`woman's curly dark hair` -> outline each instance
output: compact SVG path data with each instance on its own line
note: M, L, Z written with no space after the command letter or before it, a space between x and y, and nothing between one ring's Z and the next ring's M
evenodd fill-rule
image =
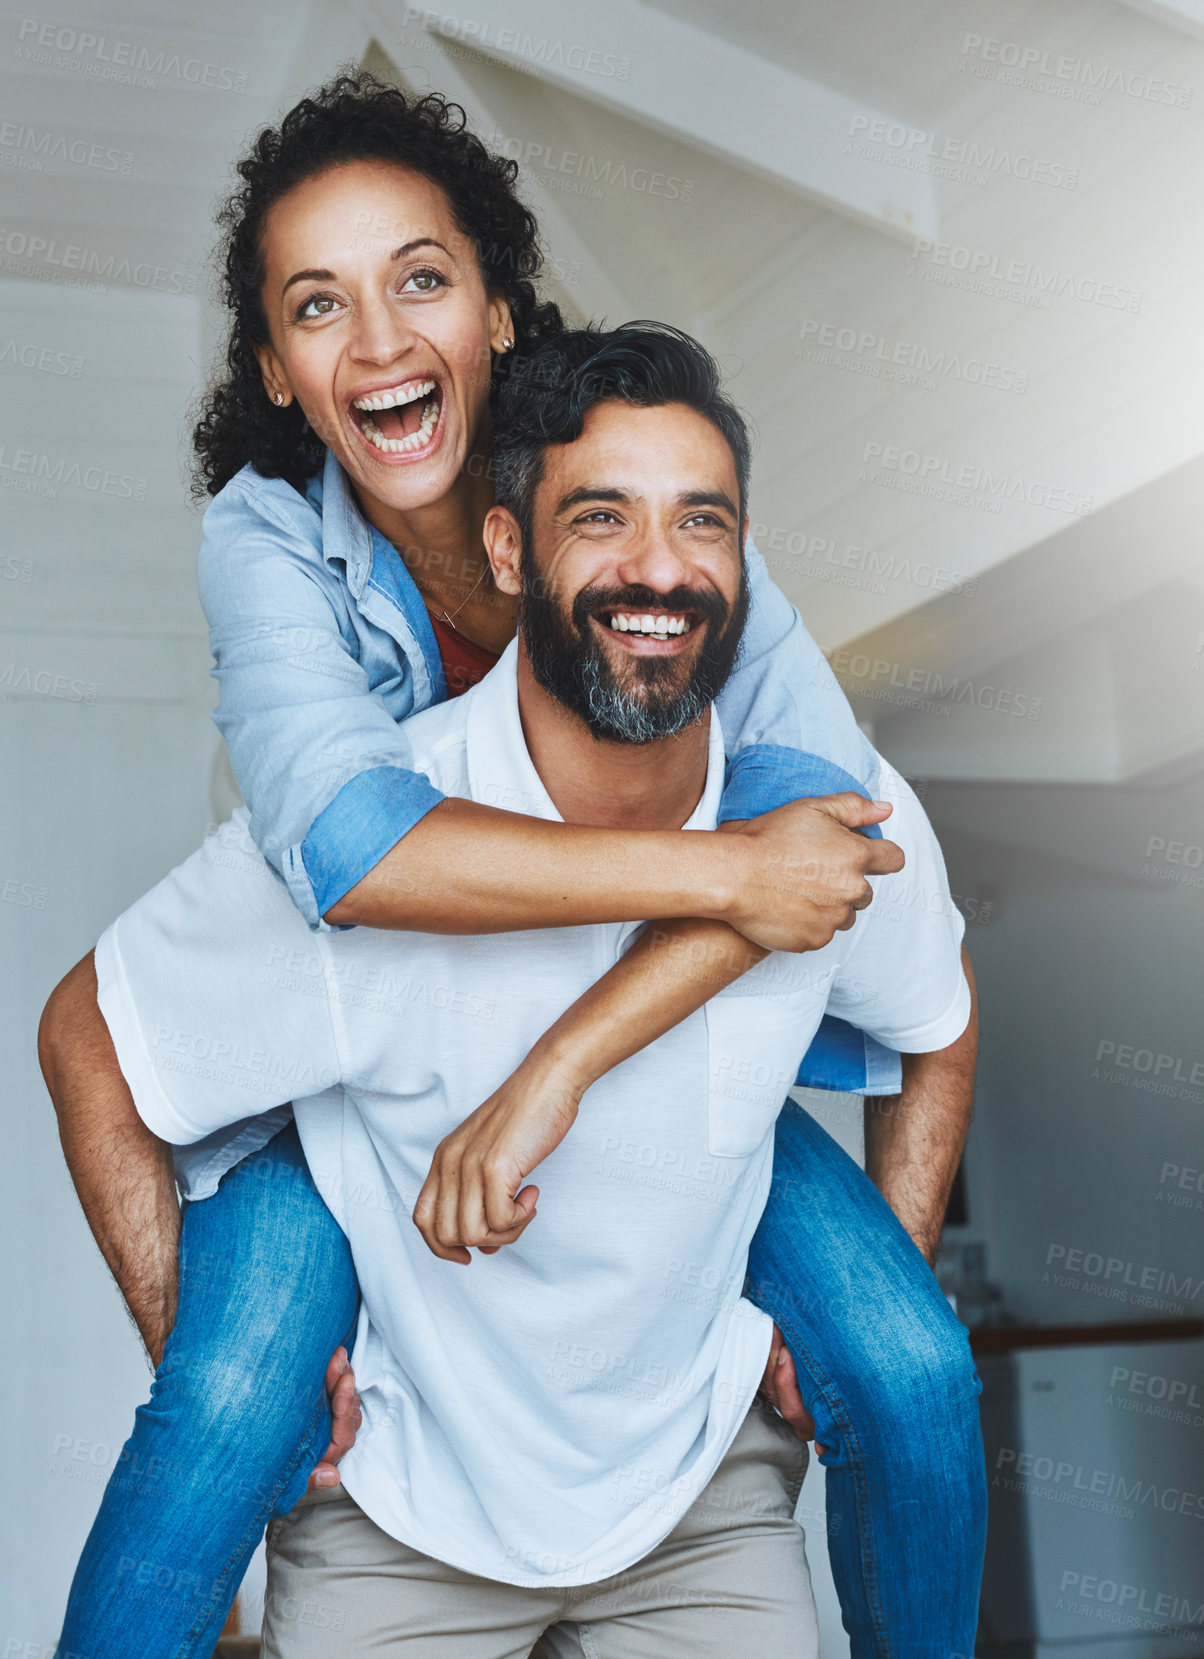
M364 70L344 70L288 112L278 127L263 129L236 168L242 182L220 207L222 295L230 317L224 377L205 392L193 434L195 496L214 495L248 462L265 476L282 478L300 490L321 464L324 447L295 403L279 410L268 403L253 346L270 339L261 296L264 277L263 230L268 209L294 186L337 163L371 160L394 161L421 174L444 190L459 229L475 243L486 290L509 301L516 357L564 327L557 306L539 299L535 286L542 264L536 219L515 194L517 162L493 154L467 127L464 109L435 93L413 98ZM508 370L511 353L493 362L493 390Z

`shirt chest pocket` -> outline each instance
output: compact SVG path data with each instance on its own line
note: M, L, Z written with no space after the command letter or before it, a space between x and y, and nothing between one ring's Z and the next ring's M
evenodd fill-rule
M805 984L804 959L770 957L731 987L711 999L705 1006L708 1056L708 1146L712 1156L745 1157L753 1154L772 1129L823 1013L830 973L814 974L814 983ZM784 974L778 963L789 962L791 971Z

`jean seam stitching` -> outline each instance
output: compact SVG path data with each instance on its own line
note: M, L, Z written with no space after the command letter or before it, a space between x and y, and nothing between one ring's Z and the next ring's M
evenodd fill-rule
M856 1458L850 1460L858 1506L860 1545L859 1552L867 1599L876 1635L876 1645L884 1659L890 1659L891 1646L880 1598L874 1532L865 1480L864 1459L856 1430L844 1404L830 1377L790 1320L779 1316L774 1307L764 1305L770 1301L750 1279L745 1293L775 1320L793 1354L797 1353L803 1360L831 1409L850 1447L856 1450Z
M226 1564L214 1582L213 1592L177 1651L173 1659L189 1659L233 1570L235 1562L249 1540L259 1529L259 1517L266 1511L264 1527L280 1494L286 1489L302 1459L323 1409L323 1402L320 1396L289 1464L229 1556Z

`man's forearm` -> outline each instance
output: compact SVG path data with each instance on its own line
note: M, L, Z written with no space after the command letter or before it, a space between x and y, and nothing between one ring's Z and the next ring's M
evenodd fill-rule
M67 1164L90 1228L119 1287L153 1364L157 1367L175 1319L180 1221L170 1147L147 1129L138 1114L97 1002L94 962L91 953L66 976L48 1001L39 1030L39 1059L58 1118L60 1138Z
M974 978L964 947L961 957L971 992L971 1015L965 1031L950 1047L930 1054L903 1055L903 1087L900 1096L865 1101L865 1168L931 1265L936 1257L945 1210L970 1121L977 1042L977 1008Z

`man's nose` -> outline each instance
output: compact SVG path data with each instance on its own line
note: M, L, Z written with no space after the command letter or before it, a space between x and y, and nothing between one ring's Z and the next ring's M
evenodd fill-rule
M616 575L619 582L629 585L641 585L659 593L668 593L677 586L690 584L693 571L689 561L681 555L670 536L657 527L646 527L626 544Z

